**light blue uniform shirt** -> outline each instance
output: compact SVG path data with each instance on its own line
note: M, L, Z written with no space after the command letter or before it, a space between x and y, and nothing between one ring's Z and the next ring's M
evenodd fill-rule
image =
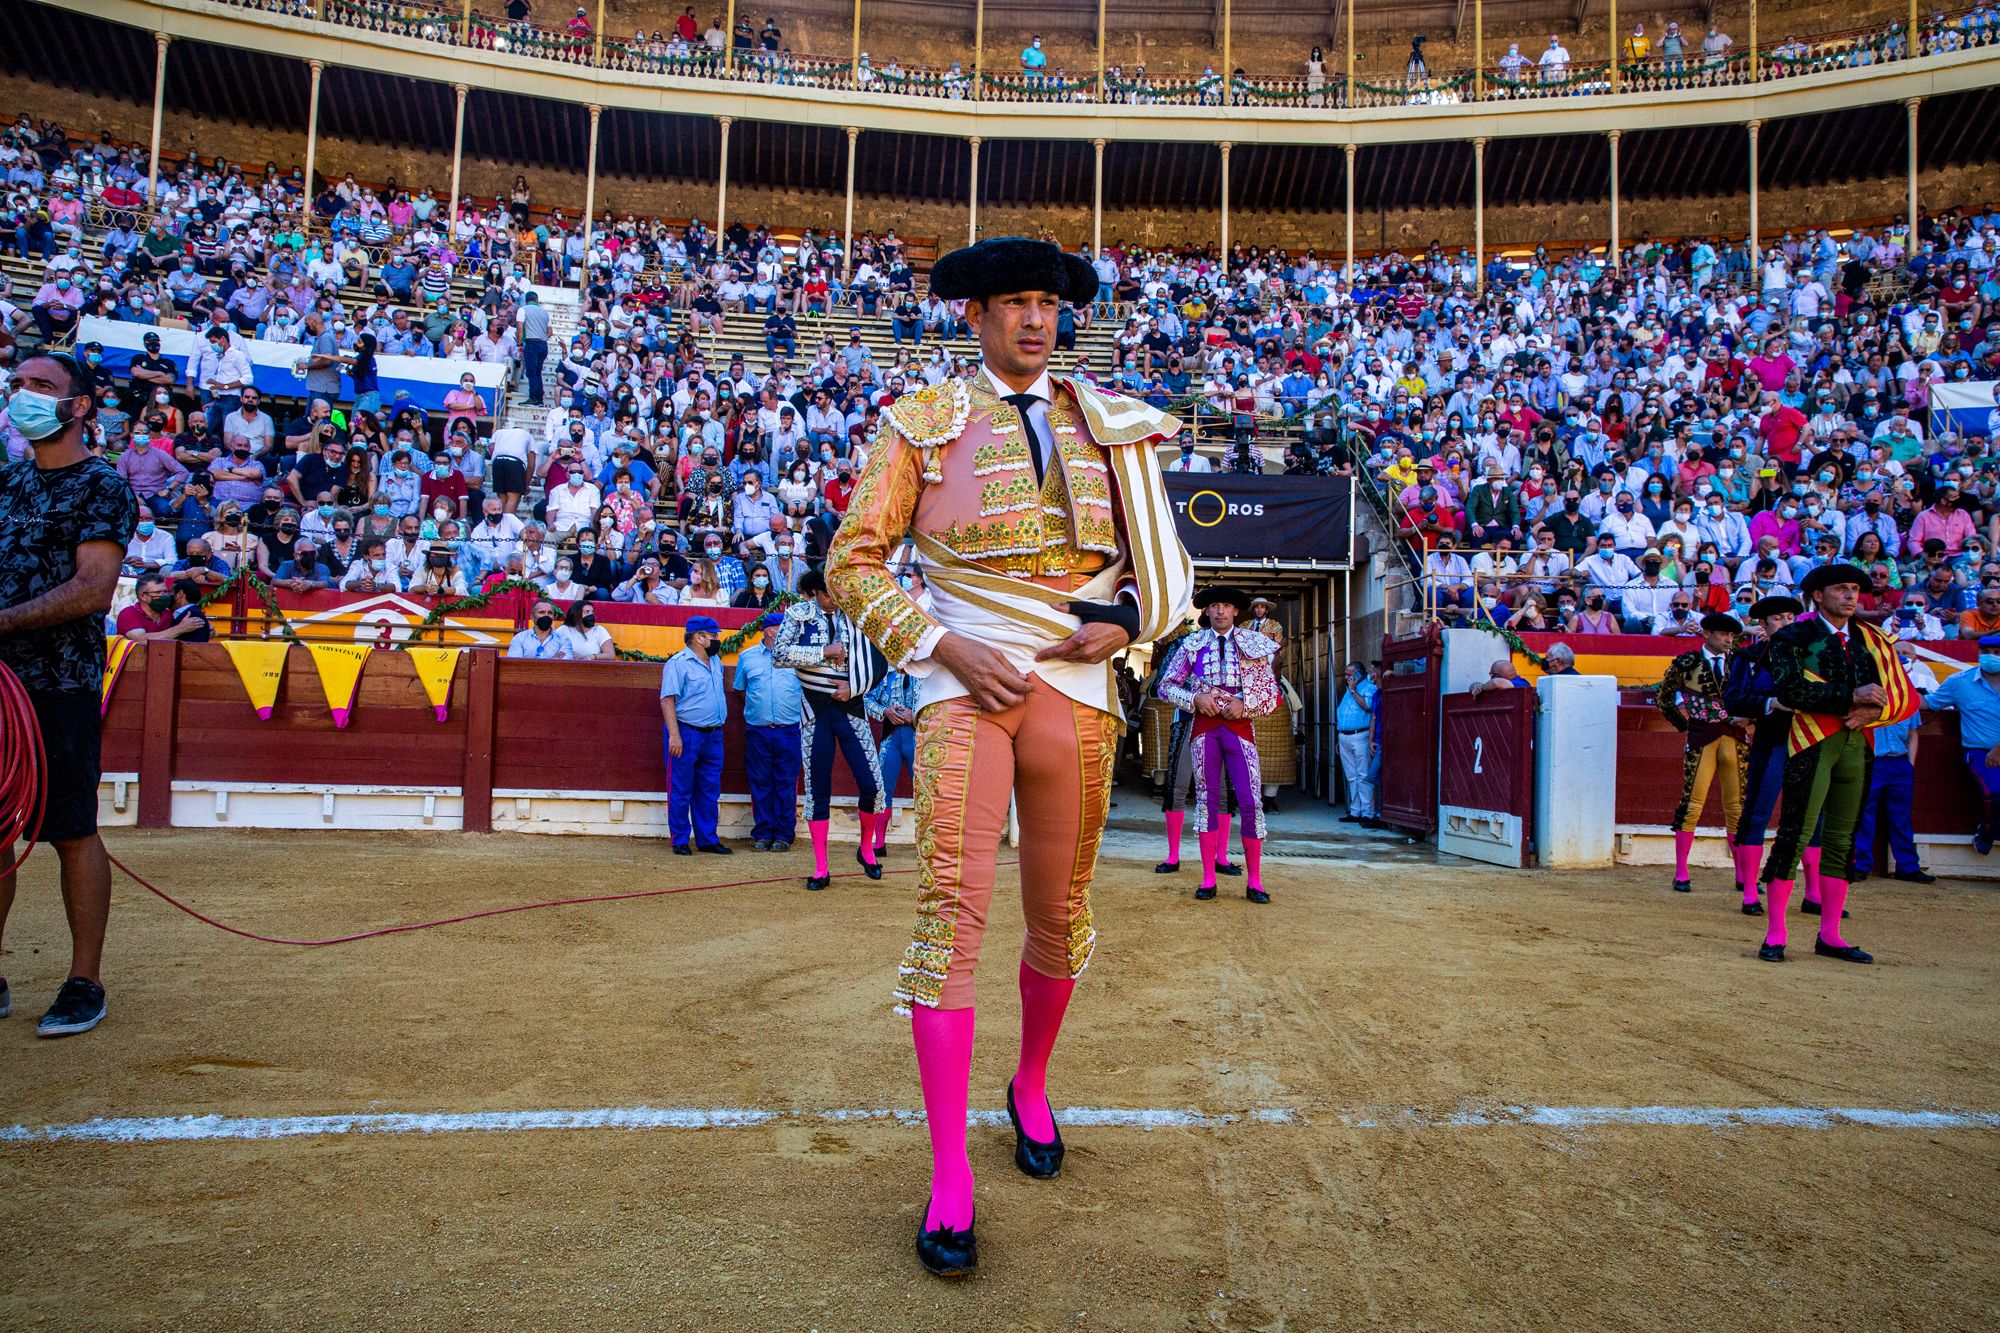
M769 646L759 643L741 651L733 678L733 686L744 694L745 724L753 727L774 726L797 726L802 718L802 689L796 671L776 665Z
M710 728L721 726L727 719L727 703L720 657L698 658L692 650L684 648L669 659L664 666L660 696L675 698L677 721L693 727Z
M1379 687L1365 678L1359 684L1343 693L1337 709L1336 720L1337 729L1342 732L1351 732L1368 728L1372 724L1374 703Z
M1934 709L1953 708L1959 716L1962 745L1968 748L1989 749L2000 743L2000 691L1987 684L1976 665L1961 671L1942 682L1924 701L1924 707Z
M1877 757L1906 757L1908 752L1908 740L1911 734L1920 728L1922 721L1921 712L1901 722L1874 728L1872 734L1874 752Z

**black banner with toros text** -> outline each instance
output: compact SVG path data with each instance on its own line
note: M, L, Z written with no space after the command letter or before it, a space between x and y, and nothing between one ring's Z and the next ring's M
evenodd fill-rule
M1352 485L1347 477L1285 475L1271 476L1169 472L1165 476L1166 492L1173 509L1178 535L1195 560L1271 560L1345 567L1351 559Z

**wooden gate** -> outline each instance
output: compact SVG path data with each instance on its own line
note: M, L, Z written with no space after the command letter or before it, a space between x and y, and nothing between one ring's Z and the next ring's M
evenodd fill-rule
M1424 835L1436 828L1439 683L1442 666L1441 635L1433 623L1415 635L1401 639L1384 638L1381 657L1382 766L1378 794L1378 815L1388 824Z
M1478 695L1454 694L1443 697L1439 753L1440 766L1438 844L1439 850L1512 867L1525 865L1533 844L1535 689L1521 687L1486 691Z

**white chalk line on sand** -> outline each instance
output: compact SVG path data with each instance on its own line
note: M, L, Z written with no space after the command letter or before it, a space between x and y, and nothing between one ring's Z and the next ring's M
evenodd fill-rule
M685 1130L754 1128L785 1123L924 1123L920 1110L863 1108L804 1110L632 1106L628 1107L467 1112L375 1112L283 1117L167 1116L98 1118L77 1124L0 1127L0 1145L30 1143L139 1143L252 1140L368 1134L436 1134L565 1130ZM1176 1109L1076 1107L1062 1109L1058 1119L1065 1127L1168 1128L1218 1128L1237 1124L1342 1126L1350 1129L1453 1130L1502 1127L1525 1127L1570 1130L1610 1127L1725 1129L1759 1127L1812 1130L1845 1127L1904 1130L2000 1130L2000 1113L1943 1109L1921 1110L1863 1107L1510 1106L1439 1114L1415 1110L1314 1112L1274 1106L1227 1113ZM1007 1126L1005 1112L985 1110L970 1115L976 1126Z

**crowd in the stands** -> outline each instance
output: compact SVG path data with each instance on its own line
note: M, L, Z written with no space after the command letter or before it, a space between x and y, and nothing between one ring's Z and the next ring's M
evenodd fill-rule
M585 240L520 179L508 197L451 208L427 190L332 179L307 200L300 175L199 161L165 164L151 210L143 152L21 121L0 137L6 196L0 236L41 278L0 290L0 359L17 339L71 344L81 317L197 331L195 354L181 366L150 346L117 375L88 341L78 349L97 374L102 444L149 508L129 568L217 582L242 565L289 586L456 593L521 573L555 591L666 603L767 605L823 554L890 401L967 369L962 309L930 297L896 233L859 238L846 282L840 237L606 217ZM1742 605L1835 554L1867 564L1876 582L1867 607L1931 636L2000 630L2000 509L1989 425L1932 428L1939 386L2000 378L2000 217L1970 210L1925 218L1914 246L1900 226L1783 234L1760 248L1700 238L1634 244L1613 268L1603 253L1495 255L1481 274L1465 249L1372 256L1344 278L1338 259L1237 246L1226 268L1210 248L1105 247L1097 301L1063 312L1057 365L1196 419L1204 433L1168 464L1178 470L1365 472L1421 556L1425 601L1447 617L1519 627L1677 632L1709 609ZM501 368L498 395L470 373L430 411L381 390L381 358L401 355ZM246 340L297 344L299 379L273 402L253 388ZM545 284L577 282L584 264L580 327L565 341ZM718 354L721 329L753 328L763 353ZM1072 350L1094 320L1096 358ZM12 456L26 443L0 423Z

